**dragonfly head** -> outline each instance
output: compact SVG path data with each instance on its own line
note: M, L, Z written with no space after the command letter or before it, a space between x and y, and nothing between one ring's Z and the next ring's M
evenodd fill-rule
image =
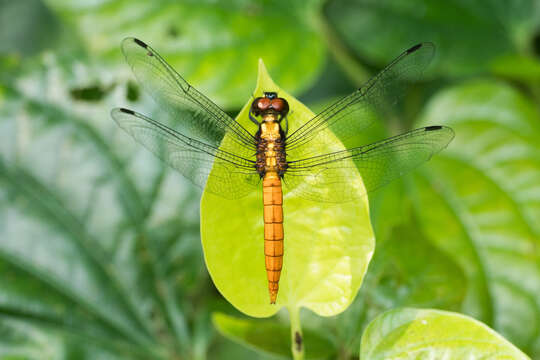
M289 106L287 101L283 98L278 97L276 92L265 92L263 97L257 97L252 103L250 111L250 115L262 116L263 121L268 121L265 119L270 119L271 115L278 116L279 116L277 120L278 122L286 116L289 111Z

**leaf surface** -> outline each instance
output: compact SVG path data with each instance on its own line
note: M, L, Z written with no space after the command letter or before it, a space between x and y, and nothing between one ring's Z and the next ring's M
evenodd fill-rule
M407 308L402 308L386 312L377 317L366 329L362 337L360 360L367 360L419 359L423 358L455 360L468 359L495 359L524 360L529 358L512 344L487 326L476 320L461 314L437 310L426 310Z

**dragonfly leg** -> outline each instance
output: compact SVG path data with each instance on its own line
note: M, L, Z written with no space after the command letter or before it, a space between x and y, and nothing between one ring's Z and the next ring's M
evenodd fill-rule
M259 125L261 124L252 116L251 110L249 113L249 119L258 126Z

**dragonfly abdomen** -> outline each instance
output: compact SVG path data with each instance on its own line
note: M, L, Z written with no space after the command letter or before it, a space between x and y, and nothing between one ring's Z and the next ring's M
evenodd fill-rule
M279 282L283 261L283 248L284 248L282 195L281 180L277 173L272 171L266 173L263 179L263 195L264 217L264 242L265 262L268 280L268 285L270 297L270 303L275 304L279 287Z

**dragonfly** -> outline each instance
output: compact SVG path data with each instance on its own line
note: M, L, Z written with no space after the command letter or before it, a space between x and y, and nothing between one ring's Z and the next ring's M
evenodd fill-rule
M292 192L298 196L317 202L338 203L357 200L424 163L447 146L454 137L453 129L445 126L435 125L419 128L379 141L367 144L354 144L354 137L376 121L375 113L385 112L404 95L408 83L420 77L434 55L434 44L422 43L405 50L376 75L351 94L340 99L295 129L288 129L289 103L276 92L268 91L253 99L248 116L258 130L250 131L190 84L180 75L150 46L137 38L125 38L120 46L140 85L153 98L168 117L176 122L174 128L137 112L124 108L114 108L110 114L118 126L193 183L211 193L230 199L238 199L262 189L264 232L264 251L270 303L276 304L284 254L283 207L283 193ZM352 145L337 151L327 151L338 138L341 142L352 138ZM360 172L364 186L360 189L351 183L352 172Z

